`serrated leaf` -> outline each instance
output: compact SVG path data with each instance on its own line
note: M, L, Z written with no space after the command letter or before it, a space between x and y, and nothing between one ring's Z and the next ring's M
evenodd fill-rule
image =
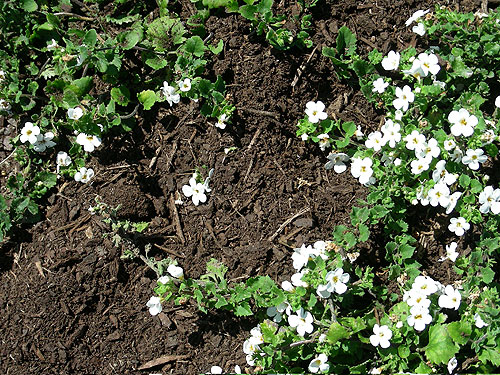
M495 272L490 268L483 267L481 270L482 278L483 282L487 284L489 284L493 281L495 274Z
M425 348L425 354L426 358L434 364L445 364L458 352L459 348L453 341L449 334L447 330L447 325L438 324L430 327L429 330L429 342Z
M484 363L484 362L488 361L492 363L495 366L500 366L500 350L497 348L484 348L486 349L482 350L478 357L480 361Z
M162 69L168 65L168 61L160 57L156 56L154 57L145 59L145 63L153 69L156 70Z
M122 44L123 49L128 50L133 48L134 47L142 40L143 36L143 32L141 28L136 28L134 29L124 33L122 38L124 43Z
M43 171L38 173L36 177L38 181L42 182L47 188L51 188L55 186L57 183L57 175L53 173L47 171Z
M226 6L230 5L230 4L232 0L202 0L203 5L209 8L210 9L222 7L226 7Z
M416 248L412 246L407 244L402 244L399 248L400 253L402 257L402 259L408 259L412 257L415 249Z
M239 8L239 12L241 16L247 19L252 21L256 20L255 14L257 11L257 7L253 5L244 5Z
M370 231L367 225L363 224L360 224L358 228L359 232L359 240L360 242L364 242L368 240L370 233Z
M210 45L208 47L212 53L216 55L220 53L223 49L223 44L224 46L223 40L221 39L216 46Z
M342 128L346 134L346 137L352 137L356 131L357 128L354 122L350 121L348 122L346 122L342 123Z
M138 94L138 98L142 105L143 105L144 109L148 110L151 109L158 99L158 97L154 91L152 90L144 90Z
M356 38L352 32L346 26L342 26L339 30L336 42L337 42L336 48L338 53L342 55L347 52L349 54L354 54L356 47Z
M78 97L81 97L88 93L92 87L93 81L92 77L82 77L84 78L77 79L71 82L71 83L68 87L68 89L72 90Z
M234 313L237 316L249 316L253 315L253 314L248 303L245 302L240 305L237 306Z
M457 321L449 324L447 328L448 332L453 340L460 345L465 345L468 341L471 334L472 328L470 323L461 321Z

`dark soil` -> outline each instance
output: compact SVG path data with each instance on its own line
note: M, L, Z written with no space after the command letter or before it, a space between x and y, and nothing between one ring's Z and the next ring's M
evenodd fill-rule
M218 365L230 372L236 364L246 368L242 345L255 322L214 311L204 316L192 303L180 306L166 306L162 314L152 318L145 306L156 284L156 275L139 260L121 260L125 245L114 246L109 234L109 226L87 211L96 196L111 206L122 205L118 215L123 219L151 222L148 230L132 240L141 248L149 242L157 259L174 255L189 277L200 276L210 258L216 258L228 265L228 279L267 274L280 283L292 274L291 249L304 243L330 239L333 226L346 222L352 205L366 193L349 173L339 175L324 169L325 155L314 145L306 144L295 136L295 123L302 117L306 102L318 99L329 104L329 113L345 120L352 120L369 130L377 127L381 116L351 87L336 80L329 60L316 50L295 88L291 85L299 67L309 56L312 50L280 52L270 47L264 39L252 33L248 22L236 15L219 12L208 20L207 27L215 40L223 39L225 47L213 64L213 73L222 75L228 87L228 97L238 107L233 125L222 133L200 115L198 103L185 103L137 115L138 124L131 133L105 138L100 151L94 153L90 163L97 174L91 185L84 185L72 181L62 182L47 200L44 219L34 226L19 228L0 248L0 372L4 374L194 374L208 371L212 365ZM365 54L375 47L385 54L391 49L401 49L416 41L414 35L406 30L403 23L415 10L428 8L436 2L416 1L348 1L321 1L314 9L315 45L332 45L338 29L345 24L358 35L360 52ZM215 168L208 203L196 207L184 197L185 205L174 207L173 202L195 167ZM429 241L420 263L428 265L427 273L444 283L453 278L448 264L436 262L444 252L442 242ZM10 153L6 139L18 131L4 118L0 136L0 160ZM383 244L371 243L360 255L374 263L384 263ZM465 12L479 10L480 1L442 1ZM139 371L140 365L165 355L177 356L172 361ZM279 231L280 225L303 209L308 210ZM4 176L15 166L10 160L0 167ZM275 12L286 12L289 1L281 1ZM226 155L224 149L233 146L238 148ZM180 217L180 227L175 220L175 209ZM380 274L380 283L388 279Z

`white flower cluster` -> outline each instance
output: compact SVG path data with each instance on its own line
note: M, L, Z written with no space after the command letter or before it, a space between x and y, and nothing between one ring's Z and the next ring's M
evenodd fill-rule
M21 135L19 139L23 144L27 142L33 145L33 149L38 152L42 152L49 148L53 147L57 144L52 141L55 135L51 132L46 132L45 134L41 134L40 128L32 123L27 121L21 131Z
M146 304L149 309L149 313L153 316L158 315L162 311L161 298L153 295ZM176 279L183 280L184 278L184 273L182 268L178 266L172 264L167 267L167 272L172 277ZM158 279L158 283L167 284L170 280L170 276L164 275Z
M423 331L432 321L432 317L430 313L431 301L430 296L436 293L439 294L438 301L439 308L442 308L458 310L461 302L461 293L451 285L444 286L439 282L434 280L428 276L417 276L412 285L412 290L404 292L403 299L410 307L410 315L407 319L408 325L413 327L416 331Z
M193 173L193 174L189 181L189 185L183 185L182 190L183 194L187 197L191 197L193 203L197 206L200 202L205 203L207 199L206 192L211 192L209 185L210 180L213 173L213 169L209 171L209 175L206 180L202 183L198 182L200 176L197 172Z

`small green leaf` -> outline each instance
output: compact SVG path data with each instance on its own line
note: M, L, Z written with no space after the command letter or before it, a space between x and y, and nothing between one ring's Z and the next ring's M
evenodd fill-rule
M458 345L454 343L447 330L446 325L438 324L430 327L429 330L429 341L428 345L424 348L426 357L430 361L434 364L445 364L457 353L459 349Z
M409 347L404 345L400 345L398 348L398 355L402 358L406 358L410 355L410 351Z
M256 20L255 14L257 11L257 7L253 5L244 5L239 8L239 12L241 16L249 20L254 21Z
M236 308L234 314L237 316L249 316L253 315L253 314L248 303L246 302L244 302L240 305L236 306Z
M142 29L138 28L136 28L124 33L124 34L122 38L124 43L123 44L123 49L128 50L134 47L141 41L143 37L143 33Z
M459 179L459 183L461 187L466 188L468 187L471 181L470 177L464 174L462 174Z
M336 42L337 42L337 50L340 55L346 54L354 54L356 47L356 38L352 32L346 26L342 26L339 31Z
M93 81L92 77L88 76L90 77L84 77L79 79L73 80L69 86L68 85L68 89L72 90L78 97L81 97L88 93L92 87Z
M22 9L28 12L33 12L37 10L38 8L38 7L37 3L33 0L22 0Z
M370 231L367 225L363 224L360 224L358 228L359 232L359 240L360 242L364 242L368 240L370 233Z
M336 322L333 322L330 327L326 336L327 340L332 344L334 344L340 340L351 337L350 336L350 334L345 327L343 327L340 323Z
M143 105L144 109L148 110L151 109L158 99L158 97L154 91L150 90L144 90L138 94L138 98L139 100Z
M481 183L477 180L474 179L470 181L470 189L472 193L477 193L483 190L483 187Z
M92 29L85 34L83 41L84 44L89 47L94 47L97 41L97 35L96 30Z
M352 137L356 131L357 128L354 122L350 121L348 122L346 122L342 123L342 128L346 134L345 133L346 137Z
M123 86L119 86L121 87L115 87L111 89L111 98L118 104L122 106L126 106L129 103L130 99L130 92L127 87Z
M162 69L168 65L168 61L160 57L156 56L152 57L145 60L145 63L153 69L156 70Z
M220 53L223 49L223 44L224 46L223 40L221 39L216 46L210 45L208 47L212 53L216 55Z
M407 244L404 244L399 247L400 254L401 252L402 259L408 259L412 257L415 249L416 248L412 246Z
M483 282L487 284L489 284L493 281L495 274L495 272L490 268L483 267L481 270L482 278Z
M199 57L203 56L204 52L205 52L206 48L202 39L198 36L194 36L185 41L184 50L189 53L191 53L196 56Z

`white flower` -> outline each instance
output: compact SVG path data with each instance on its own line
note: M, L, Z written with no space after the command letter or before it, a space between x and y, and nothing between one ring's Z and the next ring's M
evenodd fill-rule
M417 306L413 306L410 310L410 316L408 316L407 321L408 325L412 326L415 330L420 331L424 330L426 325L430 324L432 322L432 318L429 313L428 309Z
M234 373L237 374L241 374L241 369L239 365L235 365Z
M168 82L164 81L163 86L161 89L163 94L165 97L170 106L179 103L180 99L180 94L176 93L176 89L172 86L169 85Z
M289 292L293 292L294 290L294 286L288 281L286 280L282 282L281 286L283 290Z
M218 119L217 124L216 122L215 126L223 130L224 129L225 129L227 125L226 122L228 119L226 114L222 114Z
M448 187L445 183L437 183L429 190L428 195L431 206L436 207L438 204L444 208L448 207L449 201L450 191Z
M326 147L330 147L330 143L329 138L330 138L328 134L320 134L319 136L318 134L319 143L318 141L319 146L322 151L325 151Z
M490 210L494 211L500 210L500 201L499 203L500 195L500 189L495 189L491 186L486 186L479 196L479 202L481 205L480 209L479 209L481 213L486 214L490 212Z
M391 119L386 119L385 123L384 124L381 128L382 133L384 133L384 138L391 148L394 148L396 145L401 139L400 129L400 125L398 123L394 123Z
M212 366L210 370L210 373L213 374L223 374L223 369L221 367L217 366Z
M384 81L382 77L379 78L373 82L373 86L374 86L372 90L374 92L383 93L387 87L388 87L389 83Z
M69 118L69 119L77 121L78 120L83 116L83 111L81 107L76 107L74 108L70 108L67 110L67 114Z
M421 36L425 35L426 29L425 31L425 27L423 23L418 23L418 24L412 27L412 32L413 32L418 35Z
M391 50L386 57L382 60L381 64L384 69L389 71L390 70L397 70L399 66L400 60L400 56L399 52L395 52Z
M469 228L470 230L470 225L463 217L459 217L457 218L452 218L450 219L450 223L448 227L449 230L454 233L458 236L462 236Z
M329 271L326 275L325 278L327 282L326 288L330 293L334 292L338 294L342 294L346 292L347 288L346 284L349 280L350 276L346 272L345 274L342 268L338 268L333 271Z
M411 104L414 100L414 95L411 89L408 85L404 85L403 89L396 87L396 89L395 93L397 98L393 100L393 105L397 110L400 109L404 112L408 110L410 102Z
M444 142L444 147L446 151L450 151L456 147L456 144L454 140L450 139L445 141Z
M477 313L475 313L474 318L475 324L477 328L482 328L488 326L488 324L484 322L480 315Z
M373 163L369 157L365 157L364 159L356 158L352 159L351 169L351 173L353 177L358 178L361 184L365 184L369 182L372 175L373 171L371 167Z
M53 50L57 48L58 47L59 47L55 39L53 39L49 42L48 42L47 46L47 50Z
M162 307L160 298L156 296L152 296L149 300L146 305L149 309L149 311L152 316L156 316L157 315L162 311Z
M424 74L424 76L426 76L430 73L432 75L437 75L440 70L440 68L437 56L434 54L421 53L418 55L418 59L420 63L420 66Z
M313 258L313 249L311 246L307 246L304 244L299 248L294 248L294 253L292 254L293 266L297 271L299 271L307 264L309 260Z
M396 110L394 114L394 119L397 121L401 121L402 118L404 114L403 113L401 110Z
M416 154L417 157L422 159L423 158L428 158L432 161L432 158L437 158L439 155L441 150L439 148L437 140L433 138L432 138L425 142L422 146L422 147Z
M458 111L452 111L448 116L448 120L452 125L450 129L451 133L455 136L459 136L462 135L467 137L472 135L474 131L474 127L478 124L478 120L476 116L470 114L466 109L463 108Z
M20 140L22 143L26 143L27 141L32 144L34 144L38 141L38 137L37 137L40 133L40 129L39 127L34 125L30 122L26 122L21 132Z
M454 289L452 285L447 285L445 288L445 294L441 295L438 300L438 304L441 308L445 308L458 310L461 300L461 296L459 291Z
M368 374L373 375L378 375L382 374L382 368L373 368L368 371Z
M447 259L452 260L450 261L455 262L459 254L456 250L457 246L457 243L453 241L448 245L445 246L446 252L446 256L439 259L439 261L444 261Z
M373 132L368 135L368 139L365 141L365 145L367 148L371 148L376 152L380 150L386 143L387 141L382 135L380 132L376 131L377 132Z
M296 273L291 276L291 284L296 287L297 287L301 286L305 288L309 286L308 285L304 280L303 282L302 277L310 270L306 269L304 269L301 271Z
M2 99L0 99L0 111L10 111L11 107L11 106L6 100Z
M437 285L435 281L431 278L427 276L423 276L421 275L416 277L412 285L412 290L415 290L420 292L427 296L437 292Z
M373 328L373 332L374 334L370 336L370 341L373 346L376 347L379 345L384 349L389 347L390 345L390 341L389 341L392 337L392 332L387 325L384 325L380 326L376 323Z
M429 164L430 166L431 159L427 158L423 158L421 159L417 159L411 162L410 164L411 168L411 172L416 175L417 175L429 169Z
M309 137L310 136L306 133L305 133L301 135L301 140L303 141L307 141Z
M288 317L288 322L291 327L297 329L297 333L301 336L303 336L307 333L312 333L314 329L313 324L313 318L310 312L306 311L302 308L295 313Z
M92 168L87 169L86 167L81 167L79 171L75 173L74 177L75 181L85 183L89 182L92 177L94 176L94 172Z
M6 76L5 72L2 70L0 70L0 81L1 83L4 79L5 81Z
M410 150L414 150L417 152L421 150L423 148L426 141L425 135L421 134L416 130L413 130L412 133L408 134L404 139L407 143L406 144L406 148Z
M417 21L422 17L427 14L430 10L429 9L427 10L418 10L415 12L413 14L405 23L405 26L408 26Z
M40 134L37 137L37 141L34 145L34 150L38 152L42 152L49 148L53 147L57 144L51 140L54 138L54 134L51 132L46 132L44 135Z
M250 332L251 335L250 340L252 340L254 343L259 344L264 343L264 341L263 336L259 325L256 327L252 328Z
M495 106L498 108L500 108L500 96L497 96L495 100Z
M166 275L162 276L156 281L162 284L166 284L170 281L170 277Z
M328 358L325 353L321 353L315 358L311 361L308 367L308 371L312 373L324 372L328 372L330 366L327 362Z
M443 182L447 185L451 185L455 183L457 179L457 175L448 173L446 169L445 168L446 164L446 160L441 160L436 164L435 169L432 174L433 181L436 183Z
M427 297L427 295L420 290L416 289L413 289L408 292L404 294L403 300L411 307L416 306L418 306L422 308L428 309L431 303L431 302Z
M449 374L453 374L452 373L457 366L458 365L458 361L457 361L456 357L454 357L450 359L447 365L447 367Z
M484 151L481 149L477 149L473 150L469 148L466 152L466 156L463 156L461 162L466 165L471 169L474 170L478 170L480 166L480 163L484 163L488 158L487 155L484 155Z
M247 354L246 358L247 364L251 365L249 366L254 366L254 362L253 356L256 352L260 350L260 349L257 343L255 343L251 338L246 340L243 344L243 350L245 354Z
M362 138L363 138L364 134L361 130L361 126L359 125L358 124L356 131L355 130L354 135L359 142Z
M92 152L96 149L95 148L100 146L102 142L100 138L94 135L90 135L83 133L79 133L76 139L76 142L82 146L86 152Z
M325 111L324 113L325 105L320 101L315 102L311 101L306 104L306 108L305 112L308 117L309 121L312 123L317 123L321 120L325 120L327 118L327 114Z
M203 184L196 182L196 180L193 176L189 181L189 185L183 185L182 190L183 194L187 197L191 197L193 202L196 206L201 202L202 203L206 202L207 198L205 194L205 187Z
M184 278L184 273L182 267L177 266L172 264L170 264L167 269L167 271L172 277L183 280L182 279Z
M449 203L447 207L446 208L446 214L450 214L454 209L458 201L458 200L462 194L462 192L455 192L449 196Z
M190 91L191 87L191 81L189 78L185 78L185 79L178 82L179 90L183 92L187 92Z
M56 157L56 161L57 167L65 167L70 165L72 160L71 161L71 157L65 152L61 151L59 151Z
M340 173L344 172L347 168L346 164L343 162L346 162L350 160L349 156L347 154L343 153L330 153L327 158L329 160L325 165L325 169L328 170L333 168L336 173Z

